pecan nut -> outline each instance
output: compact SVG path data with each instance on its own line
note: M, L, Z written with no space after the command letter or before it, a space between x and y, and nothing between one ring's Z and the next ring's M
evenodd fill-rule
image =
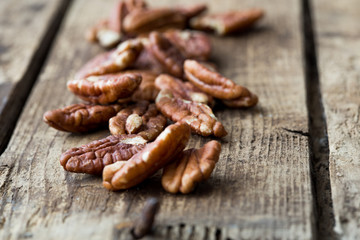
M168 73L177 77L182 77L183 73L183 64L186 58L182 54L180 50L165 37L162 33L156 32L151 32L149 36L149 42L148 49L153 55L156 59L163 67L166 71Z
M127 68L133 64L136 60L143 48L142 42L138 39L132 39L124 42L119 45L116 49L106 53L101 54L97 56L91 60L86 64L76 73L75 78L77 79L97 75L102 75L112 73L116 73L121 71Z
M221 144L214 140L207 143L200 149L189 149L184 151L181 155L177 156L178 160L172 162L163 169L162 180L162 186L167 192L174 193L180 192L184 194L190 193L194 188L196 183L206 180L209 178L219 158L221 150Z
M187 21L194 17L195 17L203 13L207 10L207 5L203 4L197 4L195 5L183 7L177 7L176 10L186 17Z
M258 102L258 96L252 93L246 89L248 91L244 91L244 95L236 99L230 100L222 100L223 103L227 106L231 108L237 108L250 107L255 106Z
M123 106L116 104L104 106L100 105L82 104L74 104L64 108L48 111L44 114L43 119L48 125L60 131L75 132L79 133L84 132L88 132L101 127L107 124L110 118L116 115L118 111L120 111Z
M94 174L101 174L103 169L107 165L112 164L118 161L125 161L129 159L134 155L142 150L145 146L147 141L141 137L136 135L111 135L103 139L94 141L80 147L70 149L61 155L60 162L64 169L71 172Z
M89 30L87 31L86 35L86 39L91 42L99 42L100 45L106 48L110 48L114 46L120 42L123 35L119 32L111 29L109 25L109 20L105 19L107 20L102 20L97 24Z
M109 128L111 133L115 135L124 134L136 134L142 137L148 141L154 140L163 130L166 124L166 118L159 113L155 105L150 103L146 101L140 101L135 104L129 106L125 108L118 112L116 116L110 119L109 124Z
M199 32L186 30L182 31L178 30L171 30L164 33L165 37L169 39L181 52L187 59L194 59L204 61L208 60L210 56L211 52L211 43L209 38L206 34Z
M142 81L138 88L137 89L130 98L134 101L144 100L154 102L159 92L159 90L155 85L155 80L157 76L156 72L144 70L130 70L125 72L125 73L129 73L140 74L142 77Z
M150 32L156 30L162 30L166 29L175 28L181 29L185 27L185 17L181 14L175 10L166 8L159 8L155 9L149 9L135 10L129 13L125 18L123 24L124 32L137 35Z
M209 105L214 103L214 101L212 97L204 93L198 89L189 82L184 82L167 74L161 74L156 78L155 82L155 86L161 90L166 89L170 90L175 98L179 98L196 102L203 103Z
M154 142L147 144L143 150L135 155L127 161L117 162L105 167L103 173L103 183L104 187L110 190L117 190L130 188L138 184L155 173L171 161L173 157L181 152L185 147L190 137L190 129L188 125L184 124L174 124L167 127L157 138Z
M67 86L69 90L78 96L82 99L89 102L97 104L105 104L112 103L118 100L118 99L130 97L140 84L142 79L140 74L108 74L107 75L97 76L91 76L83 79L73 80L68 81Z
M184 70L186 78L191 82L198 88L204 92L210 95L220 99L227 100L236 100L238 101L243 98L247 98L251 97L253 99L249 103L257 104L257 99L255 102L256 95L253 94L246 88L236 84L231 80L222 76L222 75L217 72L211 70L204 65L194 60L186 60L184 64Z
M224 35L233 33L241 31L250 27L261 18L264 14L263 10L257 9L249 9L251 10L237 11L230 11L225 13L213 14L200 17L192 19L190 23L191 27L198 30L211 30L215 31L219 35Z
M165 90L161 90L156 100L156 105L163 115L176 122L186 123L191 127L192 131L200 135L204 136L208 136L213 135L217 137L223 137L227 135L227 133L224 127L217 119L213 113L210 107L204 104L185 100L178 98L174 98L172 92L166 88Z

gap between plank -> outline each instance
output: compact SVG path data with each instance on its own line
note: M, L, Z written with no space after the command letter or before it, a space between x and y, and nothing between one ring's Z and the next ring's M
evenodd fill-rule
M311 0L302 0L303 34L303 43L305 76L306 94L307 107L308 111L309 135L309 141L311 168L312 185L314 196L315 222L314 239L337 239L338 237L334 230L335 222L331 190L331 184L329 172L329 146L328 141L327 126L324 109L322 101L321 88L319 78L315 41L314 26L312 21Z
M58 10L56 12L52 17L48 26L41 40L38 48L33 55L30 61L30 63L23 77L16 84L10 95L8 100L3 109L3 113L0 117L0 155L4 152L10 140L20 115L34 85L40 73L50 51L52 45L59 29L66 12L69 7L72 0L62 0Z

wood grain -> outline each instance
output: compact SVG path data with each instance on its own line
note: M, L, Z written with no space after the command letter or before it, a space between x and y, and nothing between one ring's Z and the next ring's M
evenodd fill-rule
M108 135L107 131L84 135L67 134L50 128L40 120L46 110L62 107L79 101L66 90L66 81L90 58L102 50L98 47L84 42L83 36L84 30L109 12L115 1L76 0L72 6L57 40L44 71L29 99L8 147L0 159L0 186L2 194L0 209L0 239L27 238L52 239L130 239L128 230L115 227L120 223L135 218L141 209L145 199L150 196L158 196L162 202L154 234L146 239L230 239L252 238L309 239L313 238L313 203L311 190L304 81L302 63L299 1L243 1L240 7L238 1L208 1L212 11L221 11L244 7L261 7L267 12L266 18L252 31L235 36L223 38L213 37L214 52L212 57L224 75L247 87L259 96L261 102L256 108L248 110L234 110L217 108L216 114L227 128L229 135L222 140L223 148L220 160L212 176L207 182L200 184L194 193L187 195L171 195L162 190L158 174L133 189L120 192L110 192L103 188L99 177L64 172L59 163L59 155L70 147L78 146ZM188 147L199 147L210 139L193 136ZM156 1L156 5L171 5L174 1ZM192 0L186 0L183 4L192 4Z
M38 0L31 1L21 0L16 1L8 0L4 0L0 2L0 26L1 30L0 45L0 126L0 153L2 153L10 137L16 122L36 78L40 71L53 38L56 33L61 18L65 10L69 0L52 0L54 1Z
M359 110L360 102L360 44L358 40L360 36L359 16L360 6L357 0L336 1L314 0L314 9L318 54L319 73L326 119L329 145L329 161L333 206L335 217L335 231L344 239L360 239L360 156L359 152L360 146Z

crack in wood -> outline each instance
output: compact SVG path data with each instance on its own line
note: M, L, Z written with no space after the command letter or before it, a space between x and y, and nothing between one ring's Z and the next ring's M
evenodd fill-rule
M303 34L303 52L305 73L306 95L308 113L310 158L312 171L311 175L314 195L315 223L314 235L316 239L337 239L338 237L334 230L335 223L330 182L329 167L329 148L327 132L327 126L323 104L319 79L315 41L315 37L313 27L311 5L311 0L302 0Z
M4 152L9 142L22 110L41 71L47 58L66 12L69 7L72 0L63 0L59 8L52 18L43 37L40 42L39 47L32 56L30 63L24 75L14 88L3 108L3 112L7 114L0 114L0 155Z
M298 134L304 136L309 137L309 133L308 132L304 132L300 130L294 130L286 128L281 128L284 130L291 133Z

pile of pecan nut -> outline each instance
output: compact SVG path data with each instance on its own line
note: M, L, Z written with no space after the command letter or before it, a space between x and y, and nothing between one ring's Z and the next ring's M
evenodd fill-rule
M127 189L138 184L162 168L162 184L165 190L172 193L190 193L194 188L196 183L209 178L219 158L221 145L218 141L212 140L199 149L190 149L184 150L192 132L204 136L214 136L220 138L227 135L225 128L213 113L212 108L217 102L232 108L242 108L251 107L257 104L259 98L249 90L218 73L214 64L207 62L211 53L210 39L205 32L183 29L188 28L199 30L212 31L220 35L232 34L250 27L263 15L263 11L254 9L206 15L207 6L203 4L188 7L170 8L149 8L143 0L124 0L117 3L108 19L103 20L89 31L87 35L88 39L108 48L116 47L95 57L82 67L67 84L68 89L85 102L46 112L43 118L46 123L58 130L79 133L86 133L108 125L111 135L103 139L78 147L70 149L61 155L60 162L64 169L71 172L103 175L103 186L111 190Z

